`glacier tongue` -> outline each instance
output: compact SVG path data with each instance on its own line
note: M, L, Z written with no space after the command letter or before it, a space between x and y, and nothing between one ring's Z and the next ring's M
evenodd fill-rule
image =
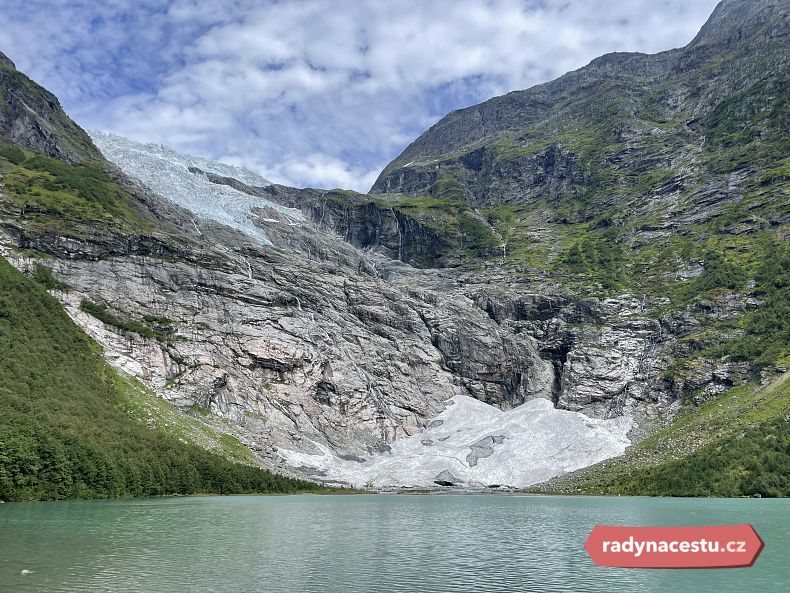
M262 231L252 223L251 212L252 208L267 208L277 211L287 221L303 221L304 217L299 210L285 207L265 199L254 197L225 185L214 184L203 175L191 173L188 167L196 167L207 172L234 179L252 187L268 186L271 182L248 170L194 156L181 154L160 145L138 143L119 136L91 130L89 134L103 155L127 174L138 179L154 191L174 203L191 211L198 217L213 220L244 232L266 245L272 244Z
M281 454L291 466L310 468L318 471L328 480L348 483L357 487L435 487L437 480L460 486L473 487L496 485L525 487L624 453L630 442L627 435L633 424L632 419L624 416L609 420L593 419L581 413L555 409L550 401L537 398L509 411L503 411L471 397L459 395L450 400L448 407L421 432L394 442L389 452L375 454L365 461L351 461L337 457L328 448L318 445L322 455L313 455L280 449Z

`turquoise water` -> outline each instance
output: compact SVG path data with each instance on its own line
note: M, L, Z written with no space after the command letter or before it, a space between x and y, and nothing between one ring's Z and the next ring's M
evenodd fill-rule
M404 495L306 496L276 497L209 497L8 504L0 505L0 592L224 593L282 592L291 593L420 592L653 592L790 592L790 500L738 500L509 496L408 496ZM767 545L753 568L700 570L642 570L595 567L582 546L594 524L641 525L753 524Z

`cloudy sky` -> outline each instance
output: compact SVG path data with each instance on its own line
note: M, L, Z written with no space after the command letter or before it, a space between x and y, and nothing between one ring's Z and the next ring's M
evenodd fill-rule
M291 185L368 190L381 168L418 135L448 111L557 77L608 51L654 52L687 44L716 5L716 0L176 0L0 0L0 48L26 73L59 96L67 112L83 126L115 132L136 140L163 143L181 151L246 166L274 181Z

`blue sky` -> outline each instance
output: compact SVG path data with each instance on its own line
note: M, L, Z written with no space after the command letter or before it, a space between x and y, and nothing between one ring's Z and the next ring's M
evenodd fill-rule
M687 44L715 6L715 0L292 0L269 1L235 0L0 0L0 48L26 73L59 96L67 112L84 127L111 131L138 141L161 142L178 150L247 167L274 181L290 185L367 190L380 170L416 137L447 112L513 90L525 88L556 77L610 51L655 52Z

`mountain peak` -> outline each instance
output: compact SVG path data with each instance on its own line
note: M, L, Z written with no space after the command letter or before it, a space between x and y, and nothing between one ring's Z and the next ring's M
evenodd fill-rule
M0 52L0 66L4 66L9 67L13 69L16 69L14 62L4 54L5 53Z
M566 148L592 130L606 129L610 135L599 140L605 144L620 133L614 128L633 125L635 115L644 115L644 127L651 128L650 118L661 110L664 118L685 109L690 119L709 112L722 98L772 76L785 76L790 56L787 39L790 28L790 2L786 0L725 0L720 2L694 39L684 47L653 54L630 52L609 53L592 60L588 65L549 82L509 93L448 114L413 142L382 171L369 193L404 193L413 195L430 193L438 177L438 169L456 169L465 194L494 194L475 181L478 165L482 166L485 151L479 152L484 145L493 153L532 155L531 147L562 143ZM621 113L596 108L603 104L619 107ZM662 103L656 98L673 96L677 98ZM578 145L576 152L587 150Z
M715 8L708 19L695 37L686 48L691 49L699 45L715 43L732 47L753 33L762 29L787 31L790 15L788 11L788 2L784 0L723 0Z
M79 163L92 160L101 160L101 156L85 132L74 122L64 112L57 97L39 85L17 69L12 61L0 51L0 96L4 97L4 101L0 102L0 138L17 147L42 153L69 163Z

